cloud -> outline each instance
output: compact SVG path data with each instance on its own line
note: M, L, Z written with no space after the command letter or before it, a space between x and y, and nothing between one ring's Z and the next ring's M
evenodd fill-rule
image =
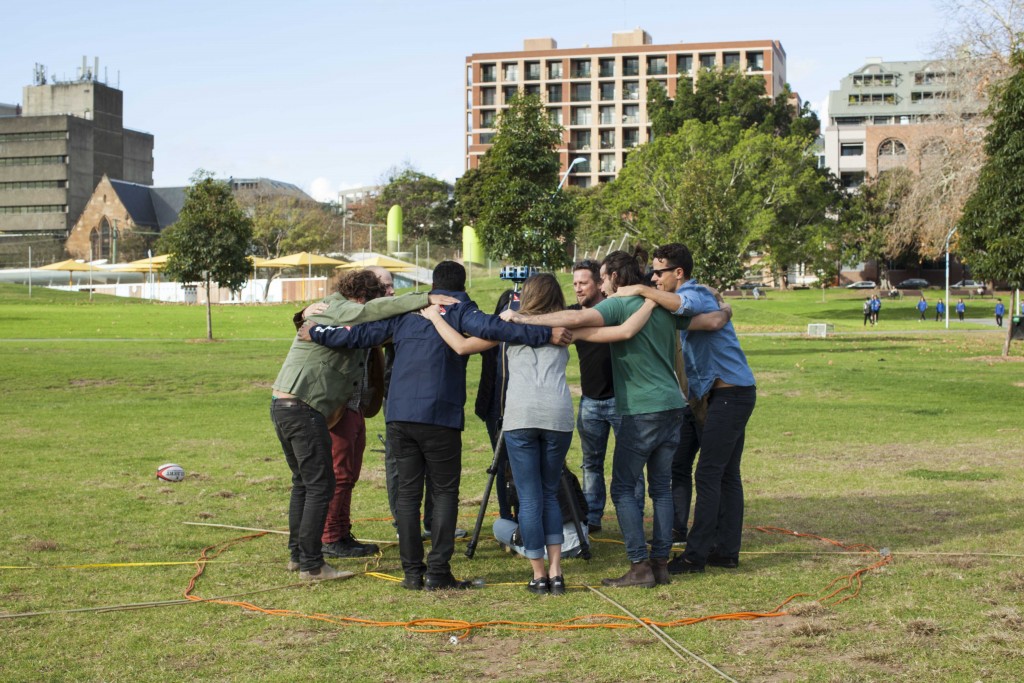
M309 194L316 200L322 202L337 200L337 190L333 188L330 180L323 177L316 177L310 184Z

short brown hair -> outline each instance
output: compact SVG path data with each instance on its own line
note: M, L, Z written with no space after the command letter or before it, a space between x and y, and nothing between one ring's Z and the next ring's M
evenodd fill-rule
M530 277L524 282L519 312L525 315L535 315L565 310L565 300L561 287L554 275L547 273L540 273Z
M367 301L384 296L387 290L374 273L366 270L359 270L346 273L339 278L337 285L337 291L348 300L362 300Z

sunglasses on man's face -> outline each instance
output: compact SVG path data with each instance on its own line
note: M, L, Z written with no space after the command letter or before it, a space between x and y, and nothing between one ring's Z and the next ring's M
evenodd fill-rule
M652 271L653 275L660 277L667 272L676 270L679 267L675 266L668 267L659 269L653 269Z

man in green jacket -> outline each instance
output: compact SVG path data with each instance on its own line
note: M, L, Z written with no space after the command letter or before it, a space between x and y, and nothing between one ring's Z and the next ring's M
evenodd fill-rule
M292 487L289 509L289 571L300 571L300 579L312 581L340 578L348 575L324 563L321 542L328 507L335 488L330 436L326 418L350 399L362 380L366 355L362 350L332 349L296 338L273 385L271 416L287 462L292 472ZM351 294L348 298L337 292L325 298L326 310L311 316L311 320L330 325L351 325L383 319L418 310L432 304L451 305L456 300L444 295L409 294L398 297L382 297L385 289L371 272L357 271L343 276L338 288Z

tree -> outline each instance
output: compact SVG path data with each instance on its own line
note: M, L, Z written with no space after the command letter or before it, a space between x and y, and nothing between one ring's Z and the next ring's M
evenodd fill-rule
M1021 172L1024 162L1024 51L1018 50L1010 60L1015 72L996 88L989 112L993 120L985 141L986 162L981 170L976 190L967 202L960 221L959 246L962 259L970 265L974 275L989 280L1002 280L1017 288L1024 286L1024 178ZM1009 327L1003 356L1008 354L1010 334Z
M205 284L207 307L207 339L213 339L210 295L211 283L238 291L250 275L251 269L248 257L252 235L252 222L235 200L227 183L215 179L211 173L200 169L193 176L185 194L185 202L176 222L165 232L160 241L160 250L170 254L165 270L166 275L183 284L201 282Z
M845 198L841 221L841 231L836 247L836 254L840 264L847 265L859 262L875 261L878 265L878 277L880 282L887 280L883 267L888 257L909 256L912 251L906 244L901 248L890 241L890 233L897 216L910 193L914 180L914 174L903 166L883 173L879 176L862 184L856 193Z
M567 244L573 241L576 224L573 202L568 195L556 191L560 166L557 148L561 143L561 128L550 122L539 97L517 95L511 99L509 108L502 112L492 147L482 158L479 172L465 176L456 192L462 215L476 215L476 229L484 248L491 255L529 265L553 268L568 264Z
M420 172L411 167L401 169L393 168L389 172L383 188L377 199L375 219L379 223L386 222L389 210L396 204L402 207L404 236L411 239L426 238L437 244L449 245L457 244L461 238L461 232L453 228L451 198L453 188L451 184Z

